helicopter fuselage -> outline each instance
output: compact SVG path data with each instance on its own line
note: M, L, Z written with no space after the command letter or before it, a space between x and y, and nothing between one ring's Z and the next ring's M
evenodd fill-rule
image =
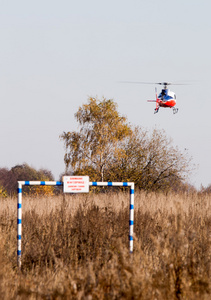
M157 102L160 107L169 107L171 108L175 106L176 104L176 97L175 93L171 91L168 89L162 89L162 90L157 99Z
M178 112L178 108L175 108L176 102L176 94L168 89L168 85L171 85L171 83L167 82L160 82L155 84L163 85L164 86L159 95L157 97L157 88L155 88L156 96L156 100L146 100L149 102L156 102L156 107L154 111L154 113L158 113L160 107L168 108L172 108L174 114Z

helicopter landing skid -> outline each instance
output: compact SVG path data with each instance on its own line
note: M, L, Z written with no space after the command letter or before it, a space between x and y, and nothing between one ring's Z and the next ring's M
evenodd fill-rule
M178 108L173 108L173 114L179 113L178 112Z

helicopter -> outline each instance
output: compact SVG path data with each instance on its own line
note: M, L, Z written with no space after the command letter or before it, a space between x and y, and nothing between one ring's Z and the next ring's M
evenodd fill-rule
M163 82L155 83L155 84L162 85L164 86L159 95L157 97L157 88L155 88L156 98L156 100L147 100L147 102L155 102L156 104L156 108L154 109L154 113L158 113L160 107L168 108L172 108L173 110L173 114L175 114L178 112L178 108L175 107L176 103L176 94L168 88L168 85L170 85L173 83Z
M173 114L175 114L178 112L178 108L175 107L176 103L176 94L167 87L170 85L184 85L179 83L161 82L154 83L152 82L136 82L126 81L122 81L122 83L126 83L145 84L152 84L163 85L163 87L161 91L157 97L157 88L155 88L156 100L146 100L149 102L155 102L156 104L156 108L154 109L154 113L158 113L160 107L168 108L172 108L173 110Z

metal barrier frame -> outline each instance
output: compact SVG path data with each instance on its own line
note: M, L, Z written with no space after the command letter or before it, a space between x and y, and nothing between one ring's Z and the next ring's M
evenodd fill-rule
M38 186L63 186L63 182L57 181L18 181L18 190L17 211L17 263L19 268L21 268L21 254L22 256L21 250L22 228L22 188L24 185L27 186L37 185ZM111 186L130 187L130 205L129 210L130 208L129 219L129 250L131 254L133 251L133 237L134 215L134 183L132 182L89 182L89 186Z

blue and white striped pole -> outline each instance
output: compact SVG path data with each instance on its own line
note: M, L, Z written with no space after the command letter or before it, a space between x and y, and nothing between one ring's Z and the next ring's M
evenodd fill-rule
M22 223L22 183L20 182L18 182L18 195L17 212L17 255L18 267L21 268L21 241Z
M134 183L131 183L130 190L130 208L129 225L129 245L130 253L134 252L133 251L133 235L134 219Z
M18 267L21 268L21 249L22 227L22 186L26 185L27 186L35 185L40 186L63 186L63 182L57 181L18 181L18 193L17 214L17 257ZM129 248L131 254L133 251L133 237L134 215L134 183L132 182L89 182L89 186L117 186L130 187L130 204L129 225Z

